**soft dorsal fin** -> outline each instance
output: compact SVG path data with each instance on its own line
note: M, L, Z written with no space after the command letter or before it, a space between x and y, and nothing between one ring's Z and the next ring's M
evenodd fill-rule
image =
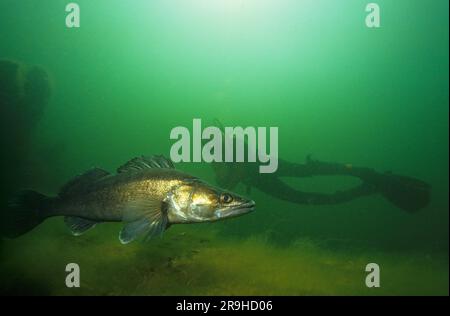
M109 175L109 172L99 168L94 168L74 178L68 182L62 187L60 191L59 196L66 196L80 193L85 192L89 190L89 186L96 181L104 177Z
M134 158L124 164L117 169L117 173L132 172L140 171L142 170L152 168L169 168L173 169L174 166L171 160L166 158L161 155L155 155L151 156L143 156Z

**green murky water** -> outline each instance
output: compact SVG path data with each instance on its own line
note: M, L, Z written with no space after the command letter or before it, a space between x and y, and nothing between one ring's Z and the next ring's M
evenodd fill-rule
M381 11L381 29L368 29L365 24L367 1L297 0L215 0L157 1L80 0L81 27L69 29L65 24L67 1L1 0L0 5L0 60L13 61L20 69L12 75L0 67L2 99L2 206L20 188L31 188L53 196L67 180L95 165L112 171L131 158L143 154L170 154L170 130L178 125L192 128L192 118L201 118L206 126L218 119L226 126L275 126L279 128L279 158L303 164L308 154L319 160L363 166L421 179L431 185L431 203L414 215L401 210L377 194L334 205L300 205L278 199L253 187L250 193L242 183L234 190L257 201L256 213L218 223L173 226L158 240L121 245L117 237L121 224L102 224L80 237L71 236L61 218L52 218L18 239L1 241L0 288L2 294L100 295L104 294L143 295L266 295L448 295L448 38L448 1L378 0ZM291 186L308 191L330 192L354 184L352 178L333 176L283 180ZM34 64L47 71L52 94L45 105L33 101L45 94L43 87L27 88L27 75ZM217 179L208 163L182 163L176 167L216 185ZM65 287L65 267L71 261L81 265L81 288L73 289ZM381 288L367 288L365 266L372 261L381 266ZM27 95L29 103L16 104L4 95Z

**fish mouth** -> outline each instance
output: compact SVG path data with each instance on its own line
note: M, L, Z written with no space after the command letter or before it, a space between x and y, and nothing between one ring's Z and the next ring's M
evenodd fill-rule
M225 208L217 211L217 214L219 218L227 218L240 216L248 213L254 211L255 203L252 199L251 201L246 202L229 208Z

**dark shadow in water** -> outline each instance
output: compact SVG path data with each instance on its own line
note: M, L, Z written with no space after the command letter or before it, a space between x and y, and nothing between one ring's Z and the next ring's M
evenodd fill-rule
M51 87L48 74L43 68L36 66L29 66L16 61L6 60L0 60L0 146L2 150L0 169L2 176L0 184L1 233L8 229L7 221L8 217L6 213L8 202L16 191L27 184L27 175L24 167L29 161L32 136L35 128L42 116L51 94Z
M0 277L2 281L2 285L0 288L0 296L35 296L50 295L51 293L49 286L37 280L30 279L28 276L24 276L22 271L2 271Z

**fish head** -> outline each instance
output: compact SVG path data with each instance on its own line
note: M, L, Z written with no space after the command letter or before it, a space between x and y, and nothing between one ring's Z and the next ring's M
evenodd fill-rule
M174 218L174 222L211 222L221 220L246 214L254 210L255 202L239 195L210 185L198 179L189 179L176 187L171 193L169 200L169 215Z

